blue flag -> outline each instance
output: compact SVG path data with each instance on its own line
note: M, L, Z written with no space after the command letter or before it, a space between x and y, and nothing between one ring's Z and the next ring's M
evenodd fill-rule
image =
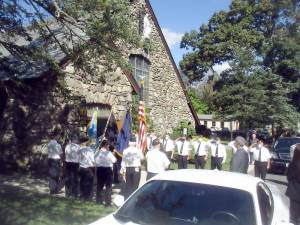
M130 111L128 110L126 114L126 116L123 122L123 124L118 136L117 141L117 149L119 152L123 152L123 150L127 148L129 144L129 141L131 137L131 123L132 121Z
M89 137L92 138L94 138L94 140L97 136L97 111L94 111L92 118L88 126L88 132L87 132Z

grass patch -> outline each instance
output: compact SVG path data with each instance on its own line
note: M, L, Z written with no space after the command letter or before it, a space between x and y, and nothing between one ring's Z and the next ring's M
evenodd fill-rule
M5 225L81 225L88 224L114 211L115 207L105 207L92 202L85 202L78 200L73 200L60 197L52 196L45 194L41 194L21 189L16 187L1 185L0 196L0 224Z

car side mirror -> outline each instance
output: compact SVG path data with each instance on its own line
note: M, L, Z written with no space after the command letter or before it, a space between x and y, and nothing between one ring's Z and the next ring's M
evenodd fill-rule
M120 195L116 195L113 199L113 201L112 201L114 205L118 207L118 208L122 206L125 201L124 196Z
M275 224L278 225L293 225L295 224L283 221L279 221Z

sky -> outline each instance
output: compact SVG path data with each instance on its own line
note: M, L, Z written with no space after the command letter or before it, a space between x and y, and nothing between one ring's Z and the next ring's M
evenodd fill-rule
M216 12L223 10L228 10L231 0L149 0L152 6L158 21L170 48L174 59L177 65L186 51L185 49L180 49L180 43L181 39L185 32L188 32L194 29L198 30L202 24L207 24L212 15ZM220 65L220 67L225 67L228 65Z

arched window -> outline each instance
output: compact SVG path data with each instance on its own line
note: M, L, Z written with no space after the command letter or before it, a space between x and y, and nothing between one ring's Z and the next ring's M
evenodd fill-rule
M143 93L144 101L147 102L148 102L149 94L149 76L150 64L148 60L144 57L140 55L131 55L129 58L129 60L133 68L133 75L138 84L141 85L141 81L144 80Z

